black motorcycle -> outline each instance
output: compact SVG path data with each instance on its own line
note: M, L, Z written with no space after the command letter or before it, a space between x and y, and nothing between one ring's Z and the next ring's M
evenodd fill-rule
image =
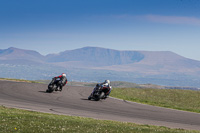
M99 101L101 99L106 99L106 96L104 90L103 90L100 88L102 87L97 84L93 92L88 98L88 100L94 99L92 100Z
M46 91L46 92L51 93L54 91L57 91L58 87L62 86L61 85L61 81L60 78L55 79L57 78L53 78L51 82L49 83L48 88Z

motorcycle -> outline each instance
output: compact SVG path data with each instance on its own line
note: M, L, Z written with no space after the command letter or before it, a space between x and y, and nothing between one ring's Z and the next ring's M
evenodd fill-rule
M54 91L58 91L57 88L61 86L61 83L60 78L55 79L57 78L53 78L51 82L49 83L48 88L46 91L46 92L51 93Z
M102 87L97 84L93 92L88 98L88 100L94 99L92 100L99 101L101 99L106 99L106 96L104 90L103 90L100 88Z

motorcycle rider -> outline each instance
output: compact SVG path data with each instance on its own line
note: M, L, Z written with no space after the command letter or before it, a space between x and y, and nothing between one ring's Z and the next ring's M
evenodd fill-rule
M54 90L56 91L62 91L62 87L66 85L67 83L67 78L65 73L62 73L62 74L56 77L53 78L56 80L57 80L59 86L58 85L56 89ZM59 89L57 88L59 87Z
M95 90L100 86L103 91L105 92L105 96L104 99L106 99L109 95L112 89L112 86L110 84L110 80L106 80L102 83L97 84L90 96L89 95L88 99L92 99L91 98Z

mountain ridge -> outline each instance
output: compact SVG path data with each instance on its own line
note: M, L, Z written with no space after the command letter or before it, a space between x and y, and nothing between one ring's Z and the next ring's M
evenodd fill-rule
M44 79L53 76L57 75L58 72L61 73L65 71L68 73L71 80L92 81L94 80L105 79L105 78L117 81L126 81L138 83L148 83L164 85L180 85L189 86L194 85L200 87L200 68L200 61L189 59L170 51L141 51L119 50L109 49L97 47L85 47L77 49L71 50L66 50L57 54L49 54L45 56L37 52L38 51L20 49L12 47L7 49L0 49L0 75L3 77L14 78L37 79ZM13 73L11 77L10 76L9 72ZM29 73L29 75L25 75L25 73Z
M38 52L36 51L30 50L26 50L13 47L11 47L7 49L0 50L0 60L8 63L11 62L9 63L17 62L16 60L20 61L21 63L22 61L22 64L26 62L27 61L37 63L35 62L41 63L43 62L45 57Z
M76 61L80 61L93 62L95 66L96 65L104 66L104 65L108 66L110 65L114 65L119 64L117 65L123 64L127 64L140 61L143 57L143 55L138 52L134 51L129 51L123 52L125 51L120 51L109 49L93 47L84 47L82 48L73 50L69 50L62 52L57 55L47 55L47 61L50 62L57 62ZM48 58L49 57L51 58Z
M98 47L85 47L77 49L71 50L66 50L57 54L48 54L45 56L41 55L39 52L31 50L27 50L11 47L7 49L0 50L0 62L15 62L19 61L25 64L28 62L40 63L55 64L65 67L69 66L68 63L72 66L83 68L88 67L95 69L102 69L111 70L110 66L116 71L118 66L119 71L125 71L125 70L130 71L130 66L135 70L137 66L140 67L145 66L143 67L148 67L152 69L157 69L167 67L165 68L172 69L178 67L182 69L185 68L189 69L190 68L196 69L200 67L200 61L189 59L170 51L141 51L119 50L109 49ZM122 70L119 66L124 67ZM129 69L126 69L126 66L129 67Z

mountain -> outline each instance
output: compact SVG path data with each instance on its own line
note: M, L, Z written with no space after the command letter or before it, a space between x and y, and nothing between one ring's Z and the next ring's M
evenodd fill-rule
M175 73L179 72L181 73L196 74L197 71L200 71L200 61L198 61L186 58L169 51L121 51L109 49L94 47L86 47L78 49L65 51L58 54L50 54L46 56L46 61L50 63L55 63L59 65L67 67L71 66L81 68L88 68L106 70L122 71L135 72L154 75L155 74L162 74Z
M12 47L9 48L4 50L1 50L0 48L0 59L1 63L16 64L36 64L44 62L45 57L38 53L38 52L30 50L25 50Z
M68 75L69 80L84 81L98 81L98 82L103 80L108 79L115 81L125 81L137 83L149 83L161 85L179 86L183 86L200 87L200 61L189 59L172 52L168 51L122 51L110 49L95 47L86 47L72 50L68 50L61 52L57 54L49 54L44 56L39 53L35 51L30 50L26 50L10 47L12 48L4 49L0 50L0 76L10 78L20 78L33 80L42 79L48 79L65 71Z
M139 52L143 57L143 59L137 62L135 62L127 64L117 65L101 67L97 67L96 69L102 69L120 71L128 71L133 72L131 71L136 71L141 73L154 75L157 74L178 73L178 72L186 74L191 74L196 75L197 73L200 74L200 61L198 61L186 58L176 54L172 52L167 51L157 52L141 51Z
M86 47L82 48L73 50L69 50L62 52L58 54L51 54L46 56L48 62L66 62L74 64L74 65L78 63L79 65L79 67L98 66L108 66L117 65L128 64L141 61L144 57L142 53L135 51L120 51L109 49L94 47Z

